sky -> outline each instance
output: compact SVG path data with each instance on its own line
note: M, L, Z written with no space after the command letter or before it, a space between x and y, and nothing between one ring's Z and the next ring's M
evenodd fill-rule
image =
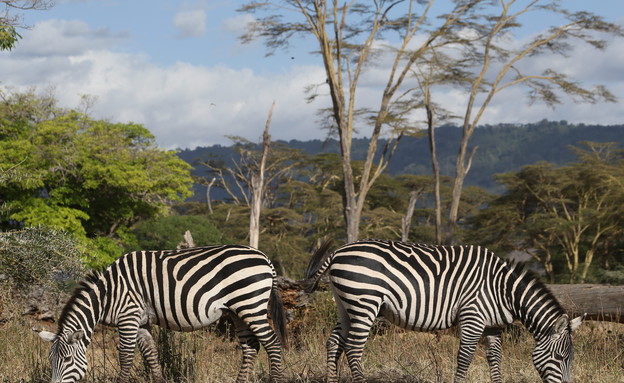
M318 110L329 105L327 94L322 88L326 77L319 56L311 53L315 47L313 41L296 39L287 51L278 51L270 57L260 40L244 45L239 40L245 25L253 17L236 11L245 1L217 0L178 1L172 0L57 0L55 6L48 10L20 12L29 28L19 31L23 38L11 52L0 52L0 87L19 91L34 88L39 92L52 92L63 107L78 108L85 94L95 101L89 112L93 118L142 124L154 134L158 145L168 149L181 149L218 144L230 145L229 136L238 136L259 142L272 102L276 103L270 127L271 139L292 140L326 139L327 132L320 127ZM530 123L542 120L565 120L571 123L624 124L624 39L612 39L604 51L597 51L584 44L576 45L568 57L544 56L527 62L528 68L550 66L571 76L584 85L603 84L619 98L618 103L578 104L566 98L554 109L539 103L529 104L520 89L511 88L497 95L480 122L484 124L511 123ZM624 25L624 0L566 0L562 3L571 10L587 10L604 17L606 21ZM364 75L357 105L376 107L384 77L383 70L372 70ZM466 107L466 94L456 89L443 89L433 95L446 108L459 113ZM524 28L509 44L519 43L544 29L550 21L538 15L525 20ZM321 97L311 103L307 103L305 89L318 84Z

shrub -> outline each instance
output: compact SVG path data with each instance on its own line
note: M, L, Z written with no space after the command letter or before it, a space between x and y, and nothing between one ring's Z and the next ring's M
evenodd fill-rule
M84 258L85 249L74 237L67 233L43 227L33 227L0 233L0 280L11 285L16 288L21 289L35 284L57 289L63 291L68 291L77 279L81 278L86 271L81 260Z

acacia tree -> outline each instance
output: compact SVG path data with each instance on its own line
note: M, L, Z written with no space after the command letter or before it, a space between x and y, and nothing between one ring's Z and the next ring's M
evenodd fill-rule
M470 220L475 228L471 235L486 244L507 250L518 249L530 254L543 265L550 280L554 282L556 274L562 274L564 270L557 270L554 266L559 265L567 271L569 283L585 282L591 267L601 255L606 257L612 250L609 243L616 243L622 232L622 216L624 212L620 202L624 196L624 181L622 151L616 149L613 144L585 143L585 147L573 148L580 161L569 166L557 167L548 163L539 163L524 167L521 171L498 176L500 180L508 190Z
M460 61L462 65L472 66L475 75L467 78L468 94L461 124L462 132L457 158L451 204L448 219L447 241L455 241L454 233L457 222L461 196L464 183L477 148L469 149L469 141L484 113L496 95L513 86L524 85L528 91L527 95L531 102L541 101L550 106L558 104L562 94L572 97L573 101L594 103L604 101L612 102L616 99L604 86L598 85L591 89L583 86L559 71L552 68L546 68L540 73L527 72L522 66L523 62L544 54L565 55L572 50L575 45L570 41L587 43L598 49L603 49L606 43L598 37L607 34L623 36L623 31L618 25L605 22L602 18L587 12L572 13L561 7L559 1L522 1L508 0L497 2L479 2L487 7L478 19L473 20L469 25L470 33L470 43L463 45L467 51ZM519 48L510 47L508 36L521 26L521 16L529 17L532 12L547 12L564 19L563 23L549 28ZM467 63L463 57L473 57L472 63ZM490 4L493 8L490 14L487 10Z
M339 5L339 1L316 0L283 0L275 2L251 3L239 9L244 12L269 13L248 25L248 33L243 36L243 41L249 41L257 37L263 38L271 52L278 48L287 46L290 39L299 34L315 39L325 71L331 102L331 118L339 139L344 182L343 209L348 241L357 240L359 233L359 226L367 194L374 183L387 166L399 141L408 128L409 124L399 123L395 117L405 111L402 100L410 88L405 82L411 69L416 63L421 55L445 36L452 36L451 29L459 26L458 21L472 10L477 1L458 2L451 12L441 17L440 23L429 30L424 40L418 40L418 34L425 28L427 17L434 2L398 1L353 1ZM380 56L387 67L387 80L382 91L378 107L373 110L358 110L356 103L360 82L365 71L380 61ZM358 116L365 116L370 124L369 143L365 159L359 172L360 177L356 179L351 150L353 136L357 130ZM392 47L378 43L390 32L398 36L398 44ZM378 149L378 140L384 134L390 134L386 147ZM287 21L281 13L286 9L290 11ZM408 4L406 8L395 10L402 3Z
M463 187L477 148L469 149L469 141L478 123L495 95L512 86L522 84L527 86L529 100L543 100L551 106L559 102L559 91L571 95L577 100L589 102L612 101L613 97L602 85L589 90L551 68L539 73L524 73L520 64L528 58L548 53L564 54L574 47L569 40L585 41L597 48L604 48L604 42L595 38L597 33L622 34L619 27L587 12L571 13L562 8L557 0L534 0L530 2L478 0L454 0L450 12L442 15L433 8L434 1L353 1L341 4L337 1L309 0L284 0L273 2L252 3L242 7L242 11L267 12L268 16L261 17L249 25L249 31L242 39L248 41L258 36L265 39L269 52L288 45L289 40L299 34L316 40L325 70L332 104L331 111L332 119L340 141L344 178L344 210L348 240L356 240L362 211L367 193L387 164L397 143L405 132L406 123L388 130L396 140L390 139L388 147L378 153L378 139L409 103L402 102L403 97L412 90L405 77L418 65L433 66L435 70L426 71L438 78L426 87L419 86L420 97L430 100L414 104L420 107L433 105L427 89L436 84L458 83L468 88L465 111L461 114L463 135L459 144L452 201L448 216L447 241L453 241ZM563 24L549 29L522 47L509 47L509 35L521 25L522 17L533 12L551 12L567 20ZM388 68L387 82L381 91L379 106L373 110L357 110L356 101L361 79L366 70L380 61ZM371 123L369 146L359 179L355 178L351 155L351 142L360 115L365 115ZM397 32L396 44L390 50L386 42L389 32ZM432 60L433 56L446 57L447 60Z

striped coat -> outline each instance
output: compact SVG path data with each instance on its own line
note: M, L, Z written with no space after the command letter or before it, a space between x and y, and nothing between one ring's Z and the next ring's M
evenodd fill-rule
M130 253L121 257L102 272L91 274L79 287L66 305L60 317L57 333L41 332L41 338L53 342L50 354L52 370L52 382L76 382L84 377L87 367L85 354L95 327L99 323L119 327L120 382L128 382L135 347L138 346L151 369L155 381L162 382L163 378L154 341L148 330L151 324L178 331L192 331L208 326L227 313L233 318L243 352L243 362L236 382L245 382L261 343L268 352L272 380L281 381L281 341L286 339L285 320L280 296L276 286L276 273L267 255L248 246L224 245L167 251L143 251ZM281 336L276 335L268 320L269 309Z
M326 242L313 257L306 272L308 290L313 290L323 274L327 273L338 306L339 320L328 341L328 381L337 382L337 362L344 352L355 382L365 382L361 367L361 356L371 328L378 315L405 329L429 331L459 326L461 335L455 382L460 382L464 379L480 338L485 333L489 345L487 355L493 382L502 382L500 371L501 350L500 335L503 327L515 320L520 320L535 337L536 343L533 361L544 382L569 382L573 353L571 333L581 323L581 318L570 321L553 295L536 278L517 267L511 266L487 249L479 246L436 246L377 240L364 240L345 245L330 253Z

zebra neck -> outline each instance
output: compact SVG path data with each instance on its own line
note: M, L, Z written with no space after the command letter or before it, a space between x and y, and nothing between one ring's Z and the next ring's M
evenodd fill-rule
M100 274L92 274L84 281L79 286L68 301L63 310L59 319L59 333L66 331L74 331L83 330L84 334L83 341L88 345L90 342L95 326L100 322L104 306L105 288L104 278L100 278Z
M527 330L532 333L536 340L549 335L554 324L560 316L565 313L556 299L541 281L526 271L512 269L508 281L508 290L511 294L511 299L515 317L520 320Z

